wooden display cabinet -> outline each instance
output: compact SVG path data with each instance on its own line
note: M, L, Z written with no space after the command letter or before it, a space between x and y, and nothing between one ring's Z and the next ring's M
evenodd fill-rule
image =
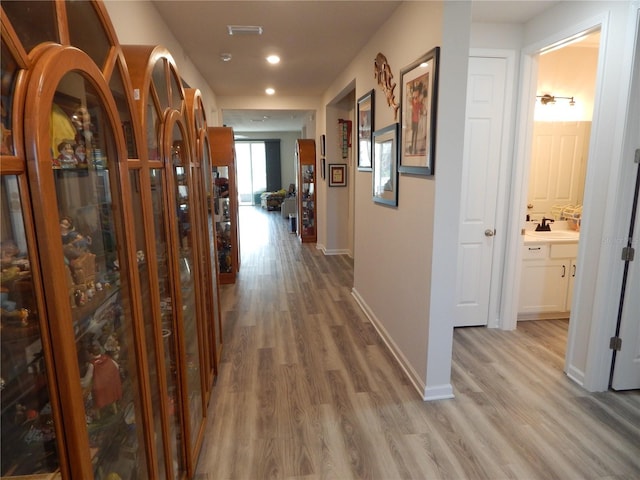
M189 88L185 90L187 121L195 156L192 165L192 177L198 192L198 198L205 200L197 203L198 224L202 225L206 234L198 235L201 269L203 276L200 284L203 291L201 297L203 303L202 308L206 316L212 316L210 321L205 320L201 322L202 337L206 345L205 351L209 353L203 359L207 375L203 375L205 397L204 408L206 408L214 382L221 350L222 328L219 298L216 238L211 210L214 194L211 154L206 117L202 97L199 90Z
M2 289L7 291L2 314L2 370L9 380L2 395L2 477L25 476L32 478L104 478L114 472L124 478L144 478L156 476L154 453L147 440L151 409L147 393L149 389L144 341L136 251L131 246L132 230L129 184L123 181L120 166L126 162L130 151L124 132L129 129L132 154L136 152L134 128L126 117L132 106L120 49L102 4L92 2L53 2L40 5L36 11L14 2L2 3L2 77L9 75L13 82L3 82L2 155L2 244L16 246L4 249ZM83 18L83 25L69 25L66 18ZM91 36L81 32L91 26Z
M2 2L2 118L0 144L0 224L2 267L0 278L1 428L0 476L36 479L181 479L192 477L204 432L204 419L215 359L205 325L217 299L206 294L214 274L207 272L207 252L211 242L202 209L206 201L204 182L200 177L204 159L196 157L181 81L171 57L162 47L132 48L129 66L101 2L41 1L36 9L25 8L22 2ZM137 104L133 100L134 87L142 92Z
M211 149L214 187L214 202L212 208L216 234L220 283L225 284L235 283L240 264L238 218L238 201L236 175L234 131L229 127L209 127L208 131Z
M156 287L164 314L162 328L165 345L165 364L172 416L170 423L167 471L173 469L173 478L192 477L194 473L204 435L206 407L212 383L212 362L216 357L210 353L214 343L209 335L213 332L208 326L212 302L210 262L207 251L211 243L202 210L207 202L203 185L201 159L196 153L204 126L200 127L196 137L196 122L204 123L193 102L189 115L186 97L173 58L167 50L159 46L124 46L123 49L134 88L141 92L136 111L145 132L156 132L154 137L147 136L149 175L156 182L151 185L153 226L148 231L156 232L156 254L159 261L159 283Z
M298 203L297 214L297 233L298 237L303 243L308 242L313 243L317 241L316 206L316 160L315 141L312 139L298 139L296 143L297 192Z

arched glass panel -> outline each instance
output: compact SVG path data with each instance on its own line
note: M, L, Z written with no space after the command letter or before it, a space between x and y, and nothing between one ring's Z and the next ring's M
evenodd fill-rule
M176 73L172 68L171 70L170 80L171 82L171 107L181 112L183 107L182 101L183 102L182 88Z
M166 77L165 72L165 63L163 60L159 60L154 66L152 74L152 79L158 98L160 105L162 111L169 107L169 95L167 89Z
M168 419L169 441L175 478L179 478L186 468L182 432L181 402L179 394L178 363L178 351L176 331L174 317L177 312L173 309L175 304L170 281L172 277L171 272L169 248L167 238L167 226L165 220L165 213L166 197L164 172L161 168L150 170L152 200L154 224L154 235L156 247L156 258L158 274L158 283L157 287L159 292L164 358L168 396Z
M176 209L178 224L180 290L182 294L182 331L184 335L186 354L186 366L188 405L192 446L195 443L203 417L202 398L202 392L199 357L200 338L198 334L195 283L194 276L195 260L194 223L196 216L191 202L193 196L190 188L188 170L188 152L185 146L182 132L177 123L173 129L172 137L173 139L171 156L176 188L175 197L177 202Z
M214 197L215 193L213 185L213 172L211 162L209 141L207 135L203 136L203 155L201 168L204 176L204 185L207 202L206 213L207 228L208 234L210 262L210 269L212 277L213 307L212 317L213 329L213 334L215 342L215 349L211 349L210 355L212 360L212 365L216 365L216 360L215 356L220 349L221 339L221 326L219 304L219 291L217 274L218 270L216 259L216 248L215 244L216 236L214 225L214 221L211 208L215 201Z
M159 114L150 91L147 96L146 117L146 128L147 130L146 135L149 160L159 160L160 158L159 140L160 134L160 129Z
M163 436L163 422L161 388L161 370L160 366L161 356L157 349L156 339L161 327L155 323L151 300L152 285L149 270L149 263L150 259L146 250L146 236L145 223L143 215L142 190L139 170L134 170L129 173L131 189L132 210L134 214L134 222L136 230L136 252L138 272L140 280L145 336L145 343L147 354L149 373L149 381L151 389L151 405L153 413L154 431L157 459L158 478L162 479L166 478L165 459Z
M12 155L14 151L12 133L12 114L15 86L15 82L18 71L18 66L4 41L2 41L0 54L1 74L2 81L0 84L0 154L7 155Z
M70 72L63 77L54 96L50 128L53 149L52 164L69 301L71 308L78 362L81 378L69 381L79 381L82 388L90 450L96 480L107 478L110 472L117 472L121 478L144 478L147 463L144 447L143 428L136 428L136 422L142 418L140 401L141 397L137 367L133 324L125 276L119 275L123 262L118 254L125 248L118 248L120 222L114 215L113 190L118 183L116 163L118 159L113 130L99 96L93 85L77 72Z
M87 53L93 60L99 68L103 68L105 62L110 49L112 45L106 32L103 23L97 13L94 3L86 0L66 0L66 7L68 19L70 40L72 45Z
M138 158L137 150L133 126L128 102L122 79L122 72L120 62L118 62L110 80L110 88L117 107L122 129L127 147L128 159Z
M48 0L41 1L37 0L32 1L16 0L2 0L2 6L15 31L25 50L28 52L34 47L44 42L48 41L56 43L60 43L57 26L55 7L55 2Z
M0 477L54 473L59 466L56 436L47 375L35 288L31 271L31 260L26 236L18 176L3 175L0 184L0 261L1 265L0 286L1 325L0 346L1 361L0 386L1 429L0 448Z

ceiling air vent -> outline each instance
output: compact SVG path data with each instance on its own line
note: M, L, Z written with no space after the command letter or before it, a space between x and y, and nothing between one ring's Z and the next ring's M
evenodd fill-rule
M228 35L262 35L263 31L263 26L237 25L227 25Z

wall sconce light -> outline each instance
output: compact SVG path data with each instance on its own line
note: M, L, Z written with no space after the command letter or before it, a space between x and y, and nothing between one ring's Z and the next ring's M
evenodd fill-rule
M554 96L549 94L545 94L543 95L539 95L535 98L540 98L540 101L542 105L553 104L555 104L557 99L565 99L570 101L568 102L570 106L574 106L575 105L575 101L573 96L569 97L561 96Z

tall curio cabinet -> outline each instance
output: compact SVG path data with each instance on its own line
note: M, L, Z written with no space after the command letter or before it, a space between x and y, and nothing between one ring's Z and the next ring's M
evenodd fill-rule
M297 231L298 237L303 243L308 242L315 243L317 239L316 210L316 162L315 141L312 139L297 139L296 144L297 191L298 205L297 212Z
M221 284L231 284L236 282L236 275L240 267L238 212L238 200L236 176L235 147L234 133L232 127L209 127L208 132L212 155L214 194L214 201L212 207L212 215L215 227L218 258L219 275Z
M1 249L0 300L1 405L0 477L39 479L181 479L194 474L214 356L207 351L215 342L202 339L206 287L199 284L206 257L201 251L210 240L201 238L203 216L197 213L202 188L194 187L190 135L184 116L184 94L170 57L164 50L147 50L147 64L154 75L136 77L144 104L134 102L134 88L122 49L101 3L88 1L2 2L0 173L0 243Z
M138 256L133 241L133 215L130 205L131 192L126 169L128 158L137 156L137 129L131 122L128 80L122 54L102 4L90 2L2 2L2 287L3 291L2 318L2 477L30 475L70 478L151 478L157 474L154 445L150 445L152 416L145 335L142 329L143 309L138 271L147 255L143 248Z
M217 371L217 366L221 353L222 327L219 297L219 278L218 274L216 236L212 209L214 205L215 187L213 175L211 156L211 146L209 140L208 129L202 95L198 89L186 88L185 92L187 123L190 127L191 143L194 147L194 160L192 164L194 184L198 191L198 197L204 200L197 203L199 222L206 229L207 235L197 235L201 243L199 247L199 260L201 264L203 292L202 296L204 317L201 322L202 336L207 345L206 351L210 354L205 357L205 369L206 373L203 377L205 384L203 388L207 396L206 405Z
M174 479L194 475L199 451L203 440L207 399L212 385L215 355L209 352L215 346L214 329L210 328L210 309L213 303L211 260L207 251L211 243L203 212L207 201L203 185L201 161L196 152L204 126L198 127L198 137L195 132L196 122L203 123L200 104L193 91L192 104L188 107L184 90L172 56L161 46L127 46L123 47L134 91L137 119L143 127L148 159L142 159L150 178L151 210L152 223L144 231L155 233L154 239L159 281L154 290L160 304L164 355L159 370L164 369L169 397L167 411L170 421L168 432L167 469Z

